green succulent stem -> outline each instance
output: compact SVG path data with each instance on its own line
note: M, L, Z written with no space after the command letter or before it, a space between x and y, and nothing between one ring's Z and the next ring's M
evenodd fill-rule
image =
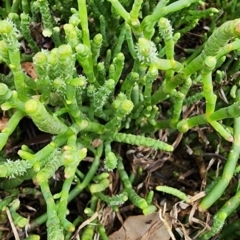
M234 133L233 135L234 139L230 152L228 156L228 159L223 169L223 172L220 178L208 194L204 197L200 203L200 208L203 209L207 209L215 203L217 199L219 199L224 192L228 185L234 173L236 166L240 153L240 137L239 139L240 133L240 118L236 117L235 119L234 117L234 125L233 129ZM238 89L237 99L239 99L240 93Z
M219 52L228 42L232 37L236 37L236 38L240 36L240 19L234 19L236 20L228 21L223 24L213 32L213 33L208 39L206 43L202 52L193 60L179 73L175 76L169 81L165 81L159 89L153 94L152 99L152 104L155 104L164 100L169 97L174 89L185 81L189 77L194 73L202 68L204 60L207 56L211 56L215 57ZM179 2L179 1L175 3L177 4Z

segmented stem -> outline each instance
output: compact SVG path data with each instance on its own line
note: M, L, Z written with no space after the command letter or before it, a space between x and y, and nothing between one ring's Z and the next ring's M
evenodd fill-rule
M142 136L138 136L130 134L121 133L117 133L113 136L113 140L119 142L123 142L134 145L151 147L153 148L162 150L167 151L173 151L173 147L170 145L166 143L162 142L158 140L153 139Z

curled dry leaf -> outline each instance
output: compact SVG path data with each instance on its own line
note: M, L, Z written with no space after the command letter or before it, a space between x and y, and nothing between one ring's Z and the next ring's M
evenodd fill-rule
M120 229L109 236L109 240L157 240L155 239L164 240L169 240L170 236L167 228L164 223L160 220L159 215L158 213L153 213L147 216L141 215L128 217L125 221L123 225ZM164 217L169 227L171 227L171 221L169 216L165 215Z
M25 73L33 79L36 79L37 78L37 74L34 68L34 64L31 62L23 62L25 63L21 63L21 66Z

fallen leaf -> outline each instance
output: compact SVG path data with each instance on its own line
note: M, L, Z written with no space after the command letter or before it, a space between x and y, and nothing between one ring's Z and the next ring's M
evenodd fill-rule
M141 215L128 217L125 221L123 225L120 229L109 236L109 240L153 240L157 239L160 240L169 240L170 236L168 230L165 226L163 222L159 219L159 214L157 213L152 213L152 214L145 216L146 215ZM171 221L169 216L165 214L165 219L170 227L171 227Z

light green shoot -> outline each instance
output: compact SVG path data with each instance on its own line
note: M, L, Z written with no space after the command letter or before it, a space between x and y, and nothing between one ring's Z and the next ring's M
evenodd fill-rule
M60 221L57 215L57 207L55 203L48 184L47 180L45 181L43 181L40 186L45 200L47 204L47 223L48 235L48 239L57 240L64 240L63 230L60 224Z
M16 111L7 123L5 127L2 130L0 134L0 149L2 149L5 145L7 142L10 135L11 135L18 125L20 121L25 115L24 113L18 110L19 111Z
M212 76L212 72L215 66L217 61L215 57L208 56L205 60L201 73L203 85L203 91L206 101L206 117L210 116L214 111L217 98L217 97L213 92Z
M128 23L130 22L130 14L127 12L119 1L120 0L109 0L107 1L111 2L112 5L119 15Z
M188 203L190 203L190 200L188 196L184 193L177 189L171 187L165 186L158 186L157 185L156 190L170 194L175 196L182 200L183 200Z
M33 121L40 130L54 134L58 134L65 133L68 129L68 127L61 121L56 117L52 116L46 109L42 103L37 100L31 99L32 100L28 100L25 104L25 112L31 117Z

